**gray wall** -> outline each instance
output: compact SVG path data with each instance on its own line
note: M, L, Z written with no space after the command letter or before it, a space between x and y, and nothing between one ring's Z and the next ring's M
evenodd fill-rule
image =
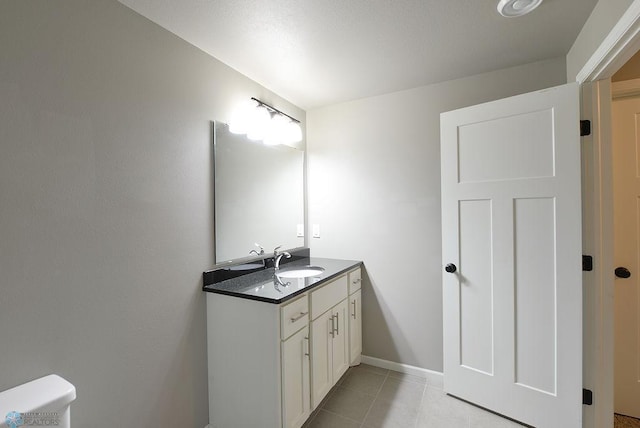
M0 391L50 373L59 373L77 386L78 398L72 409L73 427L203 427L207 422L207 389L205 301L201 286L201 272L213 265L213 248L210 119L229 120L233 104L254 95L303 120L305 114L258 85L115 1L56 0L26 1L0 0L0 342Z
M576 81L577 75L600 45L624 13L635 0L599 0L575 41L566 58L567 62L567 81L571 82Z
M442 336L440 158L439 115L445 111L565 83L565 58L551 60L318 109L307 112L308 184L309 222L321 224L321 239L309 239L313 255L339 258L364 260L368 277L365 281L363 293L363 314L364 354L375 357L438 371L442 370Z

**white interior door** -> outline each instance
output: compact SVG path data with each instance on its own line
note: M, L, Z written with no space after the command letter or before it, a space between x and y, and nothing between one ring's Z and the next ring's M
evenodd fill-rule
M445 265L455 265L455 273L443 272L444 327L444 386L447 393L536 427L581 428L582 410L582 327L580 159L578 84L562 86L441 114L441 139L443 255Z
M614 412L640 418L640 355L639 351L640 319L638 315L640 276L638 257L639 257L640 187L640 111L640 97L616 99L612 105L612 134L613 156L614 198L614 257L616 268L616 275L614 293L614 323L615 327L614 350ZM632 276L625 278L624 272L618 269L627 269Z

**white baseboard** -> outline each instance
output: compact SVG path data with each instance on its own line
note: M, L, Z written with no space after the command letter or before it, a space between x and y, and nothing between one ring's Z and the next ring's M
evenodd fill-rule
M407 374L420 377L427 379L428 384L441 388L443 384L443 373L427 369L377 358L368 356L362 355L362 363Z

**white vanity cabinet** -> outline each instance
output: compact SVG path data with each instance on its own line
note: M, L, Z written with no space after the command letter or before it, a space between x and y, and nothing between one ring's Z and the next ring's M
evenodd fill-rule
M344 274L280 304L215 293L207 293L207 337L209 401L209 423L212 428L300 428L327 393L345 372L354 358L360 359L349 340L354 325L351 321L349 273ZM360 316L358 302L356 315Z
M351 366L359 365L361 361L362 343L362 327L361 294L361 269L359 268L348 273L349 293L349 361Z

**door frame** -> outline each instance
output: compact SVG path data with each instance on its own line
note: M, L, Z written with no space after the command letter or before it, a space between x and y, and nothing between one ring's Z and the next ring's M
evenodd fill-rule
M583 368L585 388L594 390L594 406L585 406L583 426L587 428L604 427L613 427L613 370L614 366L613 317L614 308L613 291L613 198L611 132L611 106L612 94L610 78L640 49L640 0L634 1L576 76L576 80L581 86L581 117L592 121L592 134L583 139L583 248L585 253L594 256L593 271L583 274L584 294L584 323Z

